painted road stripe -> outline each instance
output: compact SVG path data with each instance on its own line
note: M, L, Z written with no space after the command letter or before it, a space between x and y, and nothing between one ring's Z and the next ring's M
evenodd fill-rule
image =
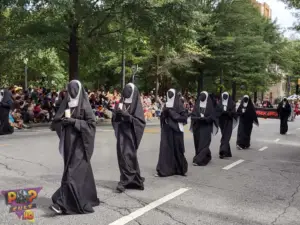
M263 151L269 148L266 146L264 147L263 147L257 151Z
M113 222L108 225L124 225L132 221L146 213L151 210L163 204L180 195L184 193L190 189L188 188L182 188L178 190L159 199L149 204L144 207L139 209L132 213L119 219L114 222Z
M245 161L243 160L239 160L223 168L224 170L228 170L241 163Z
M300 130L300 128L298 128L295 130Z
M273 142L277 142L276 143L280 141L280 139L277 139Z

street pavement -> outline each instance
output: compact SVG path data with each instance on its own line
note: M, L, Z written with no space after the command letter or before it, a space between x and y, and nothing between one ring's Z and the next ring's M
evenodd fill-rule
M189 170L186 177L177 176L165 178L154 177L159 150L160 136L159 126L147 126L138 154L142 176L146 178L144 191L129 190L121 194L115 193L115 188L119 179L116 151L116 142L113 130L109 126L97 127L97 133L94 154L92 160L93 169L101 205L94 208L96 213L85 215L55 216L48 208L51 203L51 196L60 185L63 166L63 162L58 150L58 139L55 133L47 129L37 128L4 137L0 137L0 190L35 187L43 187L36 201L38 208L34 210L35 216L35 224L52 225L122 225L126 223L130 225L256 225L264 224L277 225L300 225L300 203L300 118L289 124L289 132L286 136L279 135L279 120L273 119L259 119L260 127L254 127L252 135L252 149L239 151L235 147L237 127L234 131L231 142L233 157L225 160L219 159L218 154L220 135L213 137L211 148L213 158L210 164L205 167L193 167L192 162L194 154L193 138L186 125L185 130L185 140L186 154L189 164ZM30 222L19 220L15 214L8 212L9 208L2 197L0 201L0 224L29 224Z

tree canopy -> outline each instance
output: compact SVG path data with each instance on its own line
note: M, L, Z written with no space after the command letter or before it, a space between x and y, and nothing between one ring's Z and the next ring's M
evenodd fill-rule
M0 2L0 25L1 29L0 42L0 85L24 84L24 59L28 59L28 84L62 88L69 79L81 79L91 88L98 88L101 84L107 88L119 88L124 73L126 82L130 81L135 73L135 81L143 91L156 90L157 94L163 93L172 86L180 89L185 93L205 89L211 92L217 93L225 89L232 92L234 96L241 91L253 92L266 90L269 84L280 80L281 76L272 69L276 64L291 74L297 73L296 59L299 54L293 48L299 47L298 43L285 40L280 32L277 23L263 17L249 0L122 0L6 0ZM289 1L292 6L297 6L296 1Z

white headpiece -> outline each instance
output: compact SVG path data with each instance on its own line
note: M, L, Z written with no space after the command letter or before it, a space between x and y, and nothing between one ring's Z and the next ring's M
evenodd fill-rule
M174 94L172 98L168 98L170 97L167 95L167 99L166 106L168 108L172 108L174 105L175 97L175 93L176 93L175 89L169 89L168 92L170 91L174 93L172 94Z
M228 105L229 93L228 92L224 92L223 94L222 92L222 104L223 106L227 106ZM223 98L224 94L227 94L228 96L228 97L225 101Z
M132 92L130 97L129 98L125 98L124 100L124 103L132 103L134 91L135 89L135 85L132 83L128 83L128 86L129 84L132 88Z
M1 102L4 96L4 92L3 88L0 92L0 102Z
M72 82L76 82L78 84L79 88L79 90L77 96L74 98L71 97L69 93L70 102L69 100L68 104L69 108L73 108L78 106L79 102L79 100L81 92L82 86L80 82L81 81L75 80L70 81Z
M204 91L203 90L200 94L204 93L206 96L205 102L204 100L203 103L200 99L200 108L206 108L207 104L208 96L208 92Z
M243 102L243 107L247 107L248 104L250 99L248 95L244 95L243 99L244 98L248 98L248 101L247 102Z

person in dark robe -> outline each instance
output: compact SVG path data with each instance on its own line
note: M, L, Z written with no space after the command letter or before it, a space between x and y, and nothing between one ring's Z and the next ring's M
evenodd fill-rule
M281 135L285 135L287 133L288 129L288 119L291 113L291 107L288 101L287 102L287 98L283 98L283 99L279 104L277 110L280 120L280 133Z
M232 155L230 145L230 141L232 134L233 129L236 127L237 123L236 105L235 104L228 92L223 92L225 93L222 93L220 101L217 107L217 117L219 122L219 126L221 130L222 137L221 139L221 143L219 153L220 158L222 159L228 157L232 157Z
M87 96L80 82L76 80L72 80L67 86L67 91L66 96L60 105L60 107L52 123L52 129L55 129L60 139L59 148L60 153L63 157L64 165L64 170L60 187L53 195L52 197L53 205L49 208L58 214L82 214L93 213L94 211L93 207L98 206L100 202L97 196L97 192L93 173L91 165L91 159L94 149L95 134L96 132L95 117L92 110Z
M11 106L13 102L12 95L10 91L6 89L2 89L0 92L0 135L4 135L11 134L14 132L14 128L10 125L9 120L9 115Z
M156 169L157 173L156 176L165 177L174 175L178 175L185 176L187 172L188 168L188 164L186 159L184 155L185 151L184 140L184 125L187 125L188 114L184 107L181 97L180 93L175 91L175 89L170 89L167 93L167 101L160 118L161 128L161 134L160 149L158 163Z
M218 125L214 105L212 100L206 91L202 91L197 100L191 115L191 130L193 134L195 150L195 156L193 159L193 166L205 166L212 160L210 148L211 138L212 134L216 135L218 131Z
M239 122L237 136L237 148L240 150L244 149L248 149L250 146L251 135L253 127L253 123L258 126L259 126L259 124L254 105L253 104L250 97L248 95L244 95L243 99L242 99L237 111L237 113L239 116Z
M134 84L130 83L125 86L123 90L122 95L120 102L116 104L112 119L112 124L115 131L115 135L117 140L117 154L120 173L120 181L116 189L120 193L125 191L125 189L133 189L144 190L144 179L141 175L137 157L137 151L139 147L144 131L146 124L141 100L139 92L137 88Z

